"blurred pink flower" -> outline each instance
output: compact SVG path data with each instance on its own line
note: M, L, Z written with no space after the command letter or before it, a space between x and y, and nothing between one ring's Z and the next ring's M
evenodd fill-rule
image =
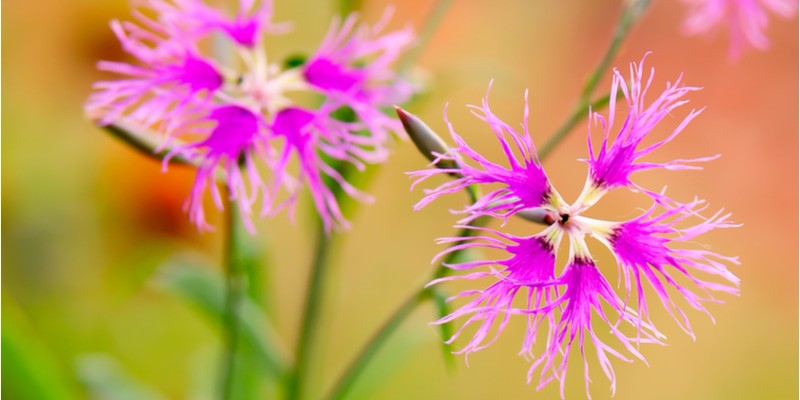
M790 18L797 12L797 0L684 0L690 8L683 27L686 34L692 35L709 33L720 25L726 24L730 42L728 54L730 59L737 59L748 46L763 50L768 49L769 41L765 33L769 23L768 10L786 19Z
M182 157L198 166L195 183L186 205L191 220L201 230L210 229L203 206L204 195L209 191L217 207L222 209L224 201L217 185L218 181L227 187L231 202L236 202L247 227L253 232L252 214L260 195L261 215L272 214L286 207L293 209L299 187L308 187L326 230L348 226L329 184L338 185L344 193L362 200L370 198L352 186L331 163L349 163L362 170L366 164L386 161L390 131L399 132L399 123L385 114L382 108L407 101L412 88L390 66L414 39L409 28L380 35L391 14L387 12L376 26L355 28L356 16L350 16L342 26L335 21L316 54L303 66L286 69L269 61L262 44L265 34L285 33L288 25L272 23L273 9L272 1L239 0L237 12L231 16L198 0L140 0L133 12L135 22L112 21L111 26L124 50L136 59L135 63L101 61L98 69L121 75L118 79L96 82L86 106L88 115L101 126L126 121L162 134L159 150L166 150L165 169L169 158ZM231 39L226 43L234 47L240 62L202 55L203 42L215 31ZM287 93L296 91L311 91L324 95L322 104L312 108L297 104ZM296 155L300 171L293 177L287 162ZM338 120L343 108L350 108L354 114L353 120ZM282 189L289 191L288 199L278 200Z
M484 215L507 220L510 216L532 211L545 216L546 228L535 235L519 237L491 228L476 228L478 235L439 239L440 243L466 242L443 251L437 258L455 251L473 248L497 249L509 255L504 259L471 261L445 266L456 271L476 271L433 280L429 285L455 280L491 279L489 287L464 291L452 298L472 297L466 303L433 324L446 323L462 317L468 318L448 342L452 342L477 323L471 338L460 352L467 354L487 347L502 333L512 315L526 315L528 323L520 353L533 360L528 375L529 382L538 374L537 390L555 380L560 382L563 398L568 358L573 344L577 344L584 358L584 378L589 396L589 371L585 347L587 339L592 344L604 375L611 381L611 391L615 390L616 380L610 357L632 362L632 357L645 361L638 347L643 343L663 344L665 338L651 322L644 291L645 281L653 288L659 300L687 333L693 336L687 317L672 298L682 297L691 306L706 313L703 302L718 302L711 295L712 290L737 295L739 280L727 269L726 264L738 264L736 257L725 257L705 249L677 249L673 245L689 244L697 236L713 229L735 227L721 211L709 218L702 216L704 202L697 200L683 204L668 198L661 192L648 191L629 179L634 172L652 168L687 169L687 163L712 159L676 160L663 163L642 163L637 160L674 138L699 112L691 111L667 137L642 149L639 144L664 117L686 103L684 96L697 88L671 84L649 105L643 99L654 77L642 76L643 60L631 65L630 90L620 72L615 70L608 119L593 113L593 121L604 129L600 152L595 155L590 138L587 181L575 203L568 204L550 183L540 163L528 129L527 92L521 133L502 121L489 110L488 97L472 112L488 124L501 146L510 166L506 168L483 157L465 142L445 117L455 146L431 164L448 159L459 168L433 169L411 172L415 185L435 175L450 174L457 178L425 192L426 196L415 206L419 209L442 195L455 192L474 184L488 184L492 191L458 212L466 215L459 226ZM652 208L633 220L618 222L589 218L583 213L610 191L622 187L646 193L653 202ZM623 297L615 293L589 252L586 236L593 237L608 247L616 258L624 283ZM609 137L616 111L615 92L622 90L627 106L627 116L614 137ZM564 235L570 240L566 266L560 271L555 267L558 249ZM545 339L544 350L537 355L532 349L537 339ZM615 340L623 347L619 350L604 342L603 335ZM634 289L637 297L635 309L629 306ZM525 292L522 304L514 301L520 291ZM598 316L603 326L593 325L592 315ZM708 277L721 278L725 283L711 282ZM610 336L598 333L610 328Z

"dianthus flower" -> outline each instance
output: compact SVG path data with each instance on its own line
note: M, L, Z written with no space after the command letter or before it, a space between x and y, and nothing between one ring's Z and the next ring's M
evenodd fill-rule
M284 68L269 60L263 45L269 34L285 34L288 24L272 22L273 1L240 0L238 10L231 16L198 0L141 0L133 13L135 21L110 23L124 50L136 59L131 63L101 61L98 68L123 77L96 83L86 106L89 115L101 125L120 123L150 129L163 134L158 150L167 152L164 163L177 156L198 166L196 180L186 204L190 219L201 230L210 229L202 203L208 191L218 209L225 205L216 183L222 181L231 200L237 204L246 226L253 231L251 217L259 197L262 216L295 205L298 189L307 185L326 230L348 226L326 181L330 179L350 195L366 201L369 197L348 183L329 162L350 162L357 168L386 160L389 131L398 131L397 123L385 115L381 108L407 100L411 93L410 85L391 70L391 64L414 40L409 28L379 35L391 13L374 28L363 26L356 30L357 17L351 15L342 26L336 19L317 53L304 65ZM323 96L321 104L311 108L295 102L290 93L299 91L316 92ZM235 50L225 57L202 54L213 37L215 45L222 41ZM354 110L355 119L342 122L337 114L343 107ZM287 166L292 157L296 157L299 171L295 177ZM290 192L286 200L278 201L282 189Z
M765 33L769 23L768 10L788 20L797 12L797 1L793 0L684 0L690 8L683 27L686 34L692 35L708 33L723 24L727 24L729 39L729 58L734 59L738 58L746 47L750 46L762 50L768 49L769 41Z
M644 101L654 75L643 77L643 61L631 64L629 88L621 73L615 69L607 118L592 112L592 121L605 131L599 150L593 148L589 132L588 175L583 190L574 203L567 203L549 181L528 130L527 92L522 133L500 120L489 108L488 96L472 112L491 127L508 161L508 167L491 161L469 146L444 116L455 146L437 157L433 164L454 166L411 172L416 184L442 173L457 178L425 192L426 196L414 207L418 210L440 196L476 185L491 184L492 191L479 197L475 203L458 211L466 216L457 225L478 231L473 236L441 238L440 243L464 242L440 253L437 258L468 248L493 248L508 254L506 258L445 265L452 270L473 272L436 279L428 285L454 280L490 279L489 287L461 292L452 299L469 298L463 305L433 324L446 323L464 317L465 322L447 342L451 343L467 332L475 332L459 353L467 354L485 348L497 339L513 315L524 315L528 321L520 354L532 359L527 381L538 377L537 390L557 379L563 398L569 354L576 344L584 358L584 376L589 397L589 373L586 344L591 344L604 375L610 380L612 393L616 384L611 358L632 361L632 357L645 361L638 348L641 343L662 344L665 338L652 323L644 288L651 285L658 300L688 334L693 335L688 318L675 301L676 295L695 309L708 313L703 303L714 302L713 291L737 294L739 281L725 266L739 260L723 256L706 249L683 248L699 235L710 230L735 226L721 210L708 218L701 214L706 207L701 199L682 204L659 192L646 190L632 181L632 175L640 170L698 168L691 163L715 157L657 163L639 161L640 157L657 149L679 134L700 111L691 111L667 137L643 148L641 142L663 118L687 102L684 95L698 88L669 84L651 104ZM584 213L607 193L620 187L647 194L653 207L634 219L617 222L590 218ZM546 228L529 236L517 236L490 228L478 228L467 224L478 217L489 216L504 220L527 213L541 215ZM598 265L588 250L587 237L595 238L613 253L622 287L619 295L606 280L611 270ZM626 101L627 115L612 137L619 90ZM556 258L560 244L565 237L569 242L565 267L557 268ZM536 340L544 338L544 349L538 354L533 351ZM608 345L602 336L615 340L620 346ZM712 282L712 277L721 278L723 283Z

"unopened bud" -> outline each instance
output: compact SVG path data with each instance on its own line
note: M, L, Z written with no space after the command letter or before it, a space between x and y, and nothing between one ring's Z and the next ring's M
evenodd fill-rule
M401 122L405 130L419 151L430 161L436 161L436 167L443 169L455 169L459 168L456 162L451 159L440 159L439 155L444 154L448 151L448 147L444 140L439 136L419 118L397 106L395 106L396 111Z

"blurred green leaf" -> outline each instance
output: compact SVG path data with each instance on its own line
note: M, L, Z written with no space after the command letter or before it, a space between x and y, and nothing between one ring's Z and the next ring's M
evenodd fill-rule
M452 322L448 322L439 325L441 337L441 348L443 357L447 370L452 373L455 369L455 359L452 350L452 346L446 342L453 334ZM437 314L437 319L444 317L450 313L450 308L447 302L447 296L439 290L433 289L432 291L433 301Z
M4 397L23 400L30 399L40 400L73 399L77 397L77 389L69 379L65 367L59 364L54 355L50 353L46 345L40 341L33 328L28 323L23 312L9 296L3 296L2 307L2 376L3 384L2 393Z
M223 326L223 313L225 298L223 277L216 271L200 266L191 266L179 261L175 260L162 269L158 283L164 290L177 295L201 310L213 323L219 327ZM242 305L240 319L243 348L252 353L257 360L257 364L272 377L279 379L287 372L287 361L283 349L277 345L276 337L263 313L253 300L248 298Z
M107 354L88 354L79 357L76 361L76 368L79 377L89 390L89 398L103 400L158 400L166 398L153 389L147 386L128 374L116 360Z

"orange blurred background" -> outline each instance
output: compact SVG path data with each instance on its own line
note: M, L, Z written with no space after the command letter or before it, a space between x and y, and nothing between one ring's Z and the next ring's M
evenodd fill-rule
M107 24L111 18L130 18L127 0L44 0L36 3L6 1L3 7L3 98L2 269L4 350L7 330L20 330L35 346L56 380L81 398L90 398L78 379L81 356L101 353L113 358L130 376L167 398L202 398L209 377L215 377L220 348L217 331L197 311L153 284L156 271L170 254L187 251L215 266L221 255L221 218L216 216L217 233L197 234L181 209L194 175L177 167L164 174L157 163L131 150L86 120L81 107L99 74L94 66L98 60L124 57ZM699 171L641 173L635 180L648 188L668 186L671 197L686 201L697 195L708 200L712 209L726 208L743 227L710 233L698 240L719 253L739 256L743 264L732 269L742 279L741 297L719 296L727 304L709 306L717 322L689 309L697 341L684 334L660 306L652 305L652 317L669 339L669 346L643 348L649 364L616 362L618 399L785 399L798 398L798 23L771 16L769 51L749 51L735 63L728 60L726 32L707 38L681 36L679 29L686 9L679 1L656 0L626 41L613 64L623 69L652 50L646 65L656 67L654 90L683 73L685 84L705 87L691 96L691 107L708 107L677 139L653 154L652 161L722 154ZM463 106L478 103L493 78L492 109L514 127L521 121L524 89L530 89L531 132L540 146L567 117L588 74L607 47L621 2L573 2L456 0L418 62L419 73L429 85L421 101L409 108L438 131L445 132L441 116L445 102L452 122L472 145L497 158L500 154L491 135ZM432 269L431 258L441 249L433 239L452 234L455 218L447 210L461 207L466 198L451 196L415 213L410 207L421 197L421 189L411 192L405 171L423 168L425 163L409 141L398 142L394 156L381 170L369 189L377 203L360 208L333 268L324 310L320 381L329 384L361 345L408 294L422 285ZM555 383L538 393L525 379L529 363L517 355L524 324L513 322L495 345L471 356L468 369L458 356L456 372L448 373L441 358L439 332L426 324L436 316L428 303L403 325L374 363L352 398L387 399L426 398L557 398ZM263 244L265 305L288 349L294 345L313 244L312 221L299 206L296 224L283 215L259 223L258 241ZM328 26L335 4L316 0L275 0L278 21L294 20L294 32L268 40L275 60L297 52L312 52ZM552 180L566 200L574 199L582 187L587 168L575 159L586 156L586 123L582 123L544 164ZM639 196L622 196L593 210L596 217L620 220L649 205ZM434 0L398 1L394 24L408 21L418 28ZM583 398L582 366L576 358L568 378L567 398ZM591 364L593 398L606 399L611 393L598 365ZM384 1L365 1L365 15L374 22L386 6ZM615 284L615 269L608 254L599 254L601 267ZM660 132L675 126L690 109L679 109ZM611 78L608 71L596 93L606 93ZM508 230L524 234L526 225L512 221Z

